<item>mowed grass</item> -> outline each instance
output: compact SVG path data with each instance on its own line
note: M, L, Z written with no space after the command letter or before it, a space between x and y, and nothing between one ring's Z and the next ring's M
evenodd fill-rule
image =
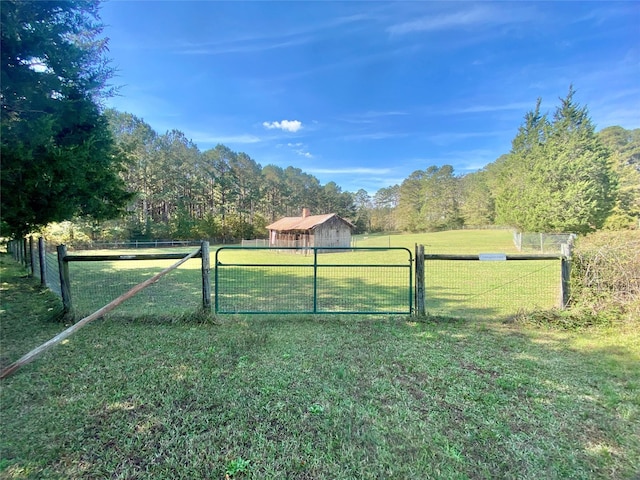
M640 465L640 335L636 327L621 331L591 329L574 333L537 329L491 321L417 321L407 316L223 316L212 322L101 320L89 325L1 383L0 478L221 479L225 478L260 479L498 478L537 479L637 478ZM2 256L2 368L64 327L48 319L57 302L28 280L16 264Z
M409 313L411 299L410 258L416 244L424 244L427 253L515 253L512 236L509 230L467 230L409 235L359 236L354 243L359 247L385 248L390 245L393 249L318 254L317 289L318 297L314 308L313 256L260 249L242 249L223 247L216 256L217 247L212 247L212 287L215 291L213 268L217 257L220 264L218 288L220 312L309 312L313 311L325 313L350 311ZM461 317L511 316L522 310L557 307L560 302L560 262L450 262L426 262L427 310L430 315ZM70 262L73 303L78 316L93 312L129 289L170 265L173 261ZM193 312L202 304L200 267L199 259L190 261L123 305L119 311L127 314L178 315ZM117 252L121 254L144 253L139 250ZM359 265L346 268L333 267L329 265Z

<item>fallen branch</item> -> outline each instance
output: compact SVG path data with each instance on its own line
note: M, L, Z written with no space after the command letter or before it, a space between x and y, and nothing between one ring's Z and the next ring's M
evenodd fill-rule
M138 293L145 288L158 281L160 278L181 265L198 254L201 251L198 249L164 270L145 281L135 286L111 302L90 315L82 319L53 338L36 348L19 359L0 372L0 379L3 379L12 374L20 368L34 360L50 348L54 346L70 336L87 324L98 318L103 316L125 301Z

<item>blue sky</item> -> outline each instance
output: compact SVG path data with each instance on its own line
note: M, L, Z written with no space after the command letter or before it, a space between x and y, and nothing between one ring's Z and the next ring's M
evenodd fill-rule
M334 181L346 191L366 190L370 193L402 181L413 171L435 165L452 164L458 174L473 172L507 152L523 118L541 96L543 111L552 112L573 82L578 103L587 106L597 129L617 124L629 129L640 127L640 2L309 2L111 1L104 3L101 11L113 66L119 70L112 83L121 87L119 96L109 99L107 105L139 116L160 133L176 128L205 150L219 143L246 153L262 165L294 166L317 177L322 184Z

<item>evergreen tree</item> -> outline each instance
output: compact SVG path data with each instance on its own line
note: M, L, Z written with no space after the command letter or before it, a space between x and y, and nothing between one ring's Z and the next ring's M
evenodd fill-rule
M22 236L51 222L69 219L77 215L88 215L98 219L111 218L121 213L131 197L119 175L122 167L123 158L115 147L107 122L96 102L108 89L106 82L112 73L105 58L106 40L100 38L101 30L98 14L99 2L91 0L34 2L14 0L2 1L1 15L1 64L0 109L1 115L2 197L1 202L3 235Z
M540 100L534 111L528 114L513 143L512 151L506 159L500 170L501 186L496 195L496 214L498 223L511 225L524 231L543 232L569 232L584 233L601 227L612 209L616 188L615 177L609 166L609 153L597 137L586 108L579 105L574 101L574 90L571 86L568 93L556 110L552 122L548 122L545 116L539 113Z
M619 187L615 205L611 214L605 223L605 227L611 229L621 229L633 227L638 228L640 223L640 129L628 130L618 126L614 126L603 129L598 134L599 139L608 147L612 154L611 158L613 167L618 177Z

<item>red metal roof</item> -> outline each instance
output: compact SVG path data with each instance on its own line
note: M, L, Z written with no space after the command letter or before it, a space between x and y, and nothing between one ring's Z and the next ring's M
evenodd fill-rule
M304 217L285 217L265 227L270 230L282 231L297 230L309 230L325 222L334 216L343 221L351 227L354 227L351 223L332 213L333 214L315 215L311 215Z

